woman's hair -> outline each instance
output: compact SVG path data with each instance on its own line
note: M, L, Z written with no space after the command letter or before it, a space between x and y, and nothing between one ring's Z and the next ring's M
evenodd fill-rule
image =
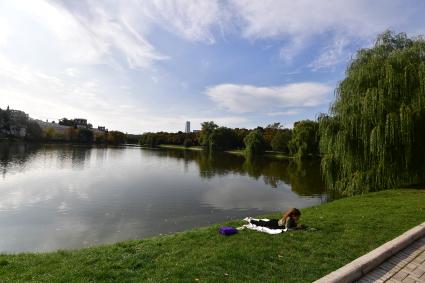
M298 218L301 214L300 210L299 210L296 208L291 208L284 214L283 219L287 220L286 219L289 217L294 216L298 216Z

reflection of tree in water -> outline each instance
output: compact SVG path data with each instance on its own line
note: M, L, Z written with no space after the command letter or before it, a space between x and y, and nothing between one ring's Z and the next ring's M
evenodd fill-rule
M37 144L31 144L20 142L12 142L6 141L4 142L0 142L0 170L1 168L3 178L4 178L9 169L16 166L22 168L25 164L29 160L34 156L41 146Z
M184 160L185 164L192 162L196 163L199 167L200 175L203 178L209 179L215 176L222 176L226 175L230 173L243 173L245 172L241 169L244 162L244 158L240 156L234 156L221 152L214 152L186 150L161 149L159 150L149 150L150 152L146 154L167 158L173 158L180 159Z
M305 160L301 161L295 160L279 160L263 156L248 158L243 157L220 152L209 153L207 152L199 152L187 150L186 151L169 149L155 151L155 156L169 157L185 159L185 162L195 162L199 167L200 177L209 179L215 176L224 176L230 174L234 174L247 175L256 179L262 178L265 184L273 188L277 188L283 183L291 186L293 191L300 195L308 196L315 195L322 195L325 191L325 186L322 180L320 170L320 162L317 160Z
M90 147L80 146L82 147L77 146L76 146L71 147L71 152L72 166L75 168L83 168L86 160L90 160L91 153L91 149Z
M65 168L70 166L80 168L84 168L84 164L91 158L91 147L84 146L66 145L42 144L18 142L9 142L0 142L0 169L2 172L3 178L13 168L21 170L25 168L26 164L30 163L34 156L38 155L42 155L44 159L58 159L56 165L60 168Z
M265 184L273 188L278 188L281 183L291 185L292 190L298 194L307 196L324 194L325 186L322 180L320 170L320 165L318 160L305 160L301 161L296 159L292 160L278 160L270 158L263 158L249 159L247 158L244 164L244 168L249 176L256 178L262 176Z
M253 156L247 157L246 157L242 167L243 171L247 173L250 177L257 179L261 176L263 175L264 167L265 163L264 165L263 159L258 157ZM268 184L267 181L266 184Z
M200 177L209 179L215 176L224 176L230 173L234 173L236 172L241 173L241 169L244 161L244 158L238 156L232 157L234 158L229 158L228 154L220 152L201 152L199 162Z
M319 161L313 160L298 161L294 160L280 160L264 157L247 158L220 152L202 152L187 150L159 149L161 150L144 150L143 153L150 156L177 159L183 162L186 170L188 170L190 162L196 164L199 169L200 178L210 179L216 176L223 176L231 174L247 175L258 180L261 177L265 184L273 188L278 188L283 184L291 185L293 191L300 195L308 196L324 194L325 186L321 178ZM11 168L23 168L34 155L41 154L48 158L57 158L59 168L65 168L70 166L80 168L84 168L84 166L91 157L91 153L93 148L84 146L62 145L41 145L35 144L2 142L0 145L0 168L4 177ZM105 158L107 149L105 148L97 148L96 157L96 161L100 162ZM122 154L126 148L112 150L109 154Z
M53 159L56 158L57 162L56 166L61 169L70 167L71 166L74 168L84 168L84 166L91 157L91 152L93 148L88 146L82 145L60 144L46 144L42 146L43 151L43 155L47 158Z
M307 160L301 161L297 160L293 160L289 164L287 172L288 172L291 186L293 191L300 195L319 195L325 193L325 185L322 179L320 168L320 160Z

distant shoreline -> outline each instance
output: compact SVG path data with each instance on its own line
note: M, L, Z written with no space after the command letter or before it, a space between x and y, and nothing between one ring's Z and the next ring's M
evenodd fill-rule
M122 146L143 147L136 143L128 143L119 144L97 143L90 143L78 142L55 140L41 140L37 141L24 139L20 138L6 137L0 137L0 142L17 142L29 144L48 144L69 145L77 145L98 146Z
M183 150L203 151L204 150L202 146L197 146L185 147L182 145L173 145L163 144L158 146L160 148L176 149ZM265 156L280 159L295 159L295 157L287 155L286 153L275 151L265 151L264 153L259 155L260 156ZM227 150L229 151L224 151L224 152L235 155L244 156L245 156L245 151L243 150ZM148 147L143 147L146 148L150 148Z

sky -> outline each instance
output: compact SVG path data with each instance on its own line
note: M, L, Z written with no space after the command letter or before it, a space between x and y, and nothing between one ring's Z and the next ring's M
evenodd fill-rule
M51 121L63 118L86 118L93 125L135 134L151 131L184 131L186 120L191 121L191 129L199 129L202 121L215 121L219 126L253 128L279 122L286 127L292 127L294 122L305 119L316 119L319 113L327 113L339 81L343 79L348 64L358 49L372 47L378 34L388 29L414 36L425 34L425 1L421 0L261 0L187 0L171 1L161 0L91 1L0 0L0 108L21 109L34 118Z

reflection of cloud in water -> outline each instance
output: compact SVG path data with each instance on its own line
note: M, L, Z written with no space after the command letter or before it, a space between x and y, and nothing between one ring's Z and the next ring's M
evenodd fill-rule
M259 185L259 181L251 179L247 182L247 179L238 178L235 176L231 182L220 181L215 184L205 192L203 194L201 198L202 202L216 208L228 210L233 209L256 209L266 211L272 211L283 210L292 207L307 207L319 203L319 199L301 199L291 191L289 186L283 183L283 188L276 190L268 189L264 189L264 186Z

